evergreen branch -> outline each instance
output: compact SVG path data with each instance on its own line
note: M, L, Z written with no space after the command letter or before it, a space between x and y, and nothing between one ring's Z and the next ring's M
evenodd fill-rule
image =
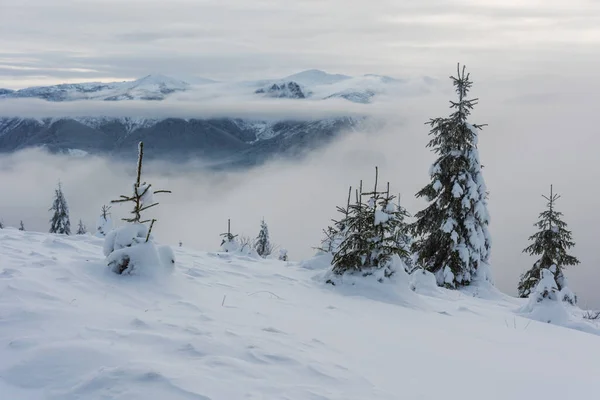
M148 230L145 242L147 243L149 241L151 233L153 226L156 221L156 219L152 219L150 226Z
M138 213L146 210L159 204L158 202L147 206L145 206L141 208L137 211Z

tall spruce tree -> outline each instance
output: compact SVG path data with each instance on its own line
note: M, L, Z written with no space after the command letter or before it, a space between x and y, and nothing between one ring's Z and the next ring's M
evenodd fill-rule
M483 125L469 124L468 118L473 108L477 103L477 99L467 99L467 95L472 85L469 74L459 64L457 77L451 76L458 97L458 101L450 101L452 112L449 117L431 119L428 123L431 127L430 133L431 139L427 146L432 148L437 157L430 170L431 182L417 193L417 197L425 199L430 203L425 209L417 213L413 229L416 239L413 245L418 265L435 274L438 284L453 288L463 285L468 285L481 267L487 269L490 254L491 238L488 230L489 218L487 207L487 191L483 177L477 148L478 132Z
M572 239L572 235L571 231L567 230L567 225L562 219L563 214L555 209L555 203L561 197L553 192L553 187L551 186L549 196L542 196L547 202L547 209L540 213L538 222L534 224L539 230L528 239L534 242L522 251L531 255L540 256L531 269L522 275L518 287L518 296L524 298L529 296L534 290L541 278L541 271L547 269L554 274L554 279L556 282L558 290L562 290L566 285L566 281L563 274L564 267L579 264L579 260L573 256L567 254L567 250L573 247L575 244Z
M273 249L269 239L268 227L264 219L261 222L261 227L258 235L255 242L255 247L254 245L256 251L261 257L265 258L271 254Z
M55 198L52 207L48 210L53 211L53 215L50 221L51 226L49 232L54 233L70 235L71 233L68 205L63 192L61 183L59 182L56 190L55 191Z

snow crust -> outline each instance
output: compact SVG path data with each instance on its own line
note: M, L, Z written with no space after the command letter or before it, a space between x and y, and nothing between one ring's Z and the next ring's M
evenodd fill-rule
M332 286L317 280L317 265L326 266L325 255L301 264L220 252L206 253L178 247L173 252L178 261L171 273L159 279L131 275L120 276L108 271L102 252L102 240L89 235L65 237L6 228L0 231L0 398L10 400L164 400L279 399L302 400L391 400L404 399L495 400L542 398L547 400L596 399L600 337L582 332L582 325L591 333L599 333L597 326L580 318L580 310L570 305L563 307L577 330L528 319L514 313L529 301L508 297L484 285L471 285L468 291L431 290L434 276L397 274L395 280L383 284L370 280L357 280L354 285Z

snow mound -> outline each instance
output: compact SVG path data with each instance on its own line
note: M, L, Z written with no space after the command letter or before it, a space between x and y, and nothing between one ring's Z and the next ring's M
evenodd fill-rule
M541 271L541 278L536 287L533 293L529 296L527 304L518 309L517 313L527 318L538 321L578 330L585 332L599 334L600 331L598 327L592 323L578 318L576 308L569 303L562 300L571 293L570 291L565 293L558 291L554 273L547 269Z
M364 276L362 273L337 275L329 271L318 274L313 278L318 282L322 282L336 292L349 296L358 296L374 300L410 308L427 309L425 303L410 289L409 280L409 275L406 273L404 264L398 255L393 255L390 262L390 269L396 272L389 278L383 276L384 268L380 269L374 270L372 275Z
M301 261L299 265L302 268L310 270L323 270L331 268L331 266L333 259L333 255L330 253L325 253L323 252L309 259Z
M417 269L410 274L410 281L409 285L410 289L417 293L429 296L436 296L441 295L442 291L437 284L435 275L423 269Z
M106 262L112 272L125 275L142 275L152 277L161 277L172 271L175 263L175 257L173 251L167 246L158 246L153 243L152 236L148 236L148 228L145 224L129 224L111 231L106 235L103 248L104 255L106 256Z
M409 278L401 274L387 283L360 281L354 285L334 286L314 282L315 272L292 262L257 259L232 254L200 252L176 247L177 262L167 279L158 280L119 276L108 271L102 252L102 240L89 235L66 237L7 228L0 231L0 398L10 400L165 400L276 399L313 400L368 400L427 399L472 400L498 400L532 398L551 400L594 398L597 371L592 367L600 357L599 337L535 321L514 320L511 306L442 289L448 299L422 296L409 289ZM469 389L460 392L447 390L469 376ZM549 366L566 365L570 368L534 368L526 360L535 360L536 365Z

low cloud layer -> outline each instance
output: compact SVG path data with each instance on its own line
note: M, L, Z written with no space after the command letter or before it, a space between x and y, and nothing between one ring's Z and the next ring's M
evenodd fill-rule
M448 113L447 100L437 95L394 103L395 107L386 114L386 127L377 132L356 132L298 163L279 160L249 171L213 174L189 166L177 167L166 164L148 164L146 179L159 188L172 189L173 195L164 195L154 214L159 220L155 230L158 240L175 245L181 240L186 246L203 250L216 250L229 217L235 233L256 236L260 221L264 216L269 225L273 241L287 248L294 260L310 257L321 238L321 232L336 215L335 206L344 203L349 185L356 185L360 179L371 183L375 164L380 167L382 181L390 181L393 191L402 193L403 203L413 214L425 205L413 196L428 180L427 171L434 157L426 147L428 128L422 124L430 118ZM548 193L550 184L563 196L558 203L577 244L573 251L582 263L567 270L570 285L580 296L582 305L600 308L600 297L596 288L600 275L600 256L596 244L600 231L600 213L596 210L600 191L595 183L600 176L597 160L598 139L590 117L596 111L589 98L578 94L593 89L593 84L585 88L574 84L560 92L567 80L558 80L542 85L523 83L521 91L476 82L474 93L481 98L472 122L489 123L480 136L480 151L490 195L491 228L493 243L493 271L498 288L514 295L519 275L536 261L520 252L528 245L527 237L536 231L533 225L546 203L540 195ZM89 227L93 227L101 206L129 189L133 178L135 159L118 164L99 158L69 158L30 151L0 157L0 178L5 188L0 199L0 209L5 223L16 227L22 218L28 230L47 230L50 206L55 185L60 178L71 207L72 224L81 217ZM115 217L125 215L126 209L122 206L114 206Z
M67 102L52 102L36 99L20 99L0 100L0 117L13 117L36 118L100 116L113 117L180 118L206 118L229 117L259 119L287 119L308 120L346 116L365 116L388 115L391 106L384 104L377 106L372 106L353 103L340 99L334 99L323 101L301 101L258 99L247 99L239 98L217 99L206 101L168 100L159 102L155 101L124 101L116 102L91 100Z

